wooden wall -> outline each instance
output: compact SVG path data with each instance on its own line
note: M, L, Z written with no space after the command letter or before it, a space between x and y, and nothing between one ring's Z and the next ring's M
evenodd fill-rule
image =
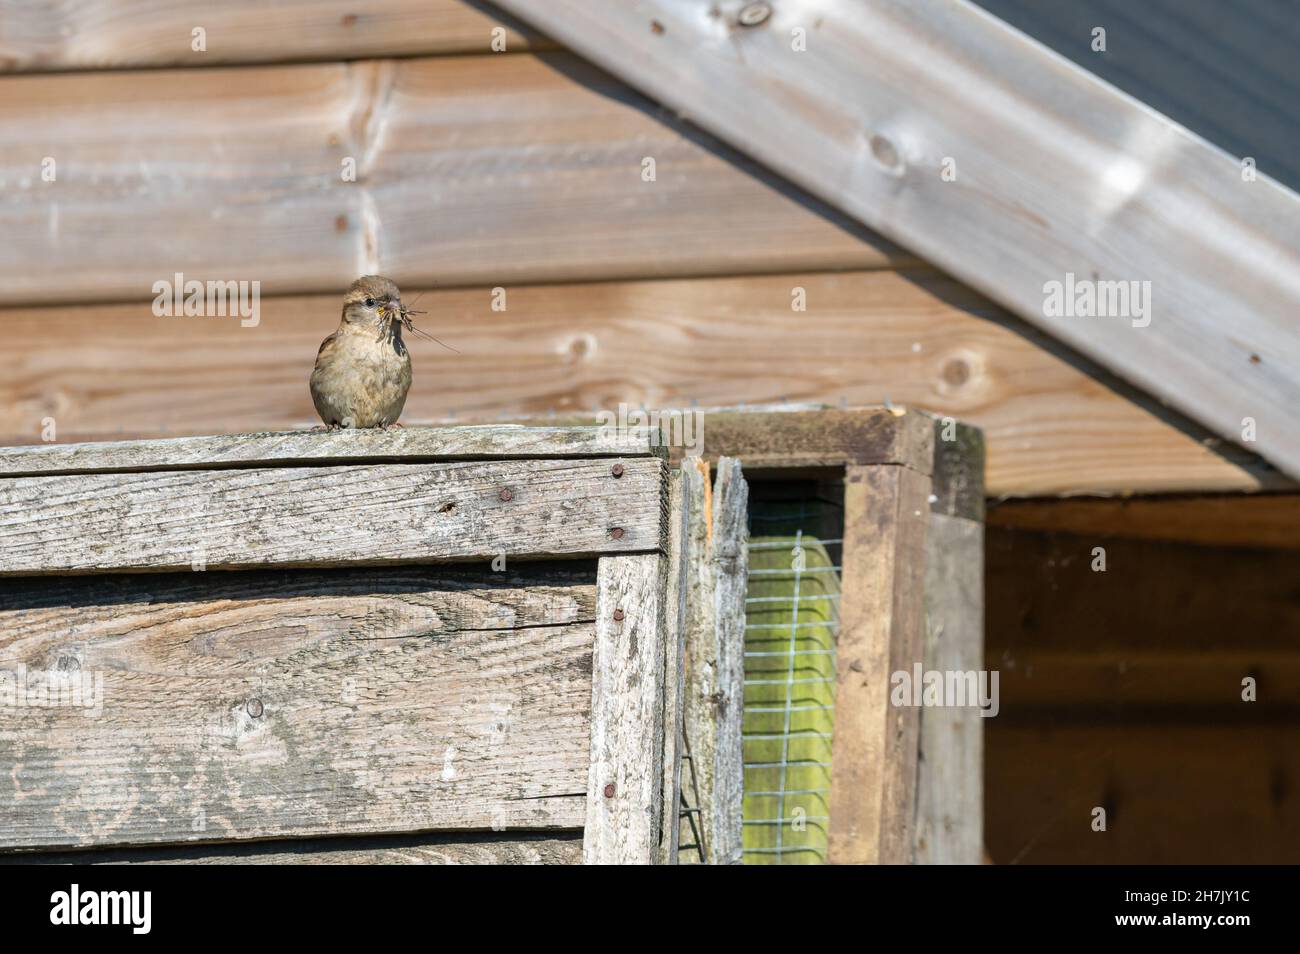
M1012 504L990 510L986 549L987 595L986 666L1000 672L1001 712L985 722L986 845L995 863L1281 863L1300 857L1300 559L1300 534L1250 547L1214 541L1218 502L1175 500L1138 505L1124 524L1107 521L1108 501ZM1044 514L1055 505L1071 532L1044 530ZM1269 501L1277 512L1300 512L1300 500L1287 496ZM1243 678L1256 680L1257 702L1242 701ZM1092 830L1092 810L1106 808L1107 831ZM1096 546L1105 549L1106 570L1093 570ZM1170 530L1170 515L1184 518L1182 540ZM1083 531L1077 514L1093 509L1092 529Z
M390 273L429 313L423 323L461 353L419 343L408 422L592 410L618 406L778 402L907 403L978 423L989 437L989 492L1007 494L1257 488L1279 484L1267 465L1219 442L1013 319L1000 309L489 7L462 0L294 3L169 4L166 9L104 2L0 13L0 111L5 216L0 221L0 328L6 332L6 373L0 377L0 443L35 442L53 425L58 441L295 427L315 423L305 384L316 346L336 323L339 291L360 272ZM256 328L230 318L165 318L152 314L153 284L180 272L190 279L260 281L262 300ZM206 29L206 52L190 49L197 26ZM644 159L655 160L654 181L643 180ZM346 160L356 161L355 182L342 176ZM42 178L45 159L54 159L54 181ZM498 25L505 52L492 47Z

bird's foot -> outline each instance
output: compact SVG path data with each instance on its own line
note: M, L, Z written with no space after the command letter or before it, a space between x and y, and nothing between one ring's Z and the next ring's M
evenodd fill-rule
M332 423L330 424L322 424L314 426L311 430L314 432L325 432L339 430L341 429L340 425Z

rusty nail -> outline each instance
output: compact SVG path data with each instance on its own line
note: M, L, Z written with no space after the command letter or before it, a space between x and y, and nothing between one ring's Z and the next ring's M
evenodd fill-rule
M623 621L625 617L624 611L621 609L616 609L613 613L613 619L619 622Z
M499 499L502 501L507 502L513 499L513 492L508 488L502 488L499 493Z
M255 719L261 717L264 712L264 707L260 699L252 698L246 704L246 711L249 716Z
M739 11L738 22L741 26L750 27L759 25L768 19L772 11L770 4L766 2L756 2L748 4Z
M603 792L605 798L613 798L616 790L614 783L609 783L604 788Z
M624 466L620 463L615 463L611 469L612 476L615 478L621 478L625 472Z
M610 536L616 540L621 540L623 537L625 532L623 528L619 527L615 527L610 530Z

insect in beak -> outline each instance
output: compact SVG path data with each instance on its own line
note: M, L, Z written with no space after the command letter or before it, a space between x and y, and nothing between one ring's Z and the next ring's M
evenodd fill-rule
M414 326L411 316L427 313L422 311L414 311L399 303L398 319L405 329L418 336L436 343L449 350L459 354L458 349L446 344L434 336Z

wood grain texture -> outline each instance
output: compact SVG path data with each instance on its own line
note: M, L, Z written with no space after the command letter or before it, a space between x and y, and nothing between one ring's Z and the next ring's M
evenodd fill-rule
M595 642L592 660L590 762L588 770L583 852L584 864L649 864L658 861L663 792L665 626L665 588L668 559L658 554L602 557L598 562Z
M0 575L129 570L199 569L490 559L501 554L518 559L660 549L661 540L663 462L653 458L628 459L623 477L613 478L608 461L511 461L341 467L296 467L226 471L179 471L16 478L0 482Z
M919 864L980 864L984 845L984 719L975 705L928 708L920 711L920 750L917 771L917 798L914 861ZM926 621L924 641L924 667L926 672L978 673L984 669L984 532L982 523L932 510L927 527L924 577Z
M501 0L501 6L818 196L911 250L1230 441L1245 441L1293 478L1300 478L1300 328L1292 318L1300 308L1300 197L1266 176L1247 182L1237 160L964 0L859 3L795 0L777 5L759 25L745 27L736 18L743 3L702 4L689 0L648 0L631 6L592 0ZM1054 317L1045 303L1050 282L1071 283L1079 280L1145 284L1146 307L1104 316ZM791 40L795 30L804 30L804 50Z
M588 762L594 581L589 561L521 574L422 569L234 574L199 578L197 574L1 581L0 659L12 703L0 732L0 795L11 808L0 819L0 844L7 848L69 847L436 830L582 827ZM53 693L51 672L80 678L88 690L78 708Z
M414 383L404 416L407 423L581 413L593 424L595 409L732 406L787 401L856 406L894 402L979 425L988 443L987 488L991 495L1241 490L1286 484L1257 459L1215 441L948 278L924 270L509 287L507 311L494 313L488 288L426 292L417 307L430 309L426 327L461 351L460 355L414 344ZM3 310L6 360L0 379L0 441L34 443L51 424L59 442L303 427L316 423L306 383L319 341L337 323L338 301L334 296L263 299L261 325L250 329L224 319L156 319L145 304ZM791 313L793 288L806 291L808 311ZM706 419L703 450L712 445Z
M1003 527L1070 533L1101 538L1115 537L1190 543L1212 546L1300 549L1300 496L1293 494L1253 495L1180 496L1119 499L1087 499L1004 501L989 509L988 523Z
M60 864L89 865L344 865L579 864L581 857L581 834L537 834L515 832L499 835L458 834L307 839L221 845L178 846L73 852L47 852L0 855L0 865L37 865Z
M1025 725L991 719L985 744L990 798L987 804L987 845L994 864L1293 864L1300 849L1296 834L1300 824L1300 806L1291 781L1300 776L1300 748L1294 744L1300 725L1293 721L1271 724L1201 724L1150 725L1140 721ZM1091 830L1093 808L1107 808L1107 832Z
M920 716L917 707L892 705L890 697L892 673L912 670L924 655L924 574L930 486L930 478L904 467L884 465L852 465L846 468L840 629L836 657L835 726L832 753L828 860L836 864L909 863L913 860Z
M1229 711L1251 710L1271 719L1300 706L1300 651L1294 635L1300 631L1300 549L1242 548L1041 531L989 524L986 537L988 664L1000 671L1002 710L997 720L1027 718L1043 707L1090 708L1111 714L1148 711L1156 707L1215 707ZM1256 701L1247 705L1241 699L1246 678L1256 681ZM1105 550L1106 571L1094 571L1097 546Z
M0 235L0 303L51 303L122 300L151 305L158 281L259 281L261 296L312 291L339 295L356 274L385 273L404 288L681 275L819 268L870 268L915 260L694 130L659 114L649 102L575 57L557 53L172 71L5 77L0 105L0 183L7 197ZM655 159L655 180L642 181L642 160ZM55 181L42 180L44 158L55 159ZM337 298L326 311L332 328L340 309Z
M247 468L283 465L389 462L422 463L453 460L534 459L648 455L654 453L650 435L640 430L621 431L616 428L483 425L447 427L241 434L148 441L129 441L0 448L0 477L158 470Z
M803 468L841 467L849 463L877 463L900 464L926 474L931 471L934 453L934 421L924 413L904 408L831 408L809 409L766 405L734 411L726 410L710 411L706 417L708 459L715 461L727 456L742 458L751 471Z
M742 837L744 770L742 735L744 679L745 594L748 564L748 489L738 460L723 457L716 463L716 482L711 484L709 463L697 458L682 465L691 509L687 613L684 731L691 758L693 807L698 808L698 839L702 848L687 855L701 856L705 864L740 864L744 858Z
M665 592L663 759L663 793L658 858L659 864L677 864L679 860L682 771L684 752L685 643L687 612L687 596L691 538L689 532L692 502L687 492L687 479L681 468L674 468L669 477L669 514L666 552L668 556Z
M346 0L293 0L268 4L254 0L228 0L219 4L174 0L165 3L55 0L36 6L10 0L0 4L0 72L191 66L319 59L332 60L382 56L491 53L494 27L505 28L503 53L552 46L534 31L478 3L461 0L371 0L363 5ZM192 50L192 30L199 25L206 29L205 51Z
M715 465L716 477L712 499L711 562L714 633L709 664L713 672L712 723L716 735L713 750L712 787L707 812L712 815L709 862L716 864L740 864L743 860L743 803L744 783L743 724L746 597L748 578L748 489L739 460L723 456Z

